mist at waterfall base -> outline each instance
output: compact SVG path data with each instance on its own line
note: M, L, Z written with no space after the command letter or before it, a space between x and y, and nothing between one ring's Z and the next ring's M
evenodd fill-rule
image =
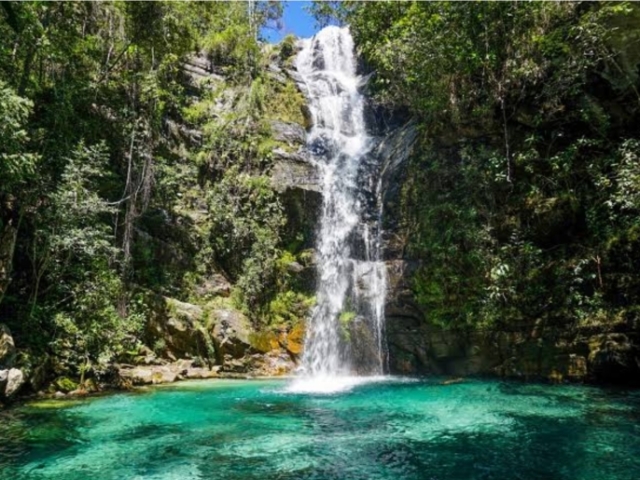
M316 305L307 322L307 331L298 379L289 386L291 392L332 392L347 389L366 381L380 380L385 368L384 311L386 284L385 266L381 259L381 231L382 203L380 198L379 165L369 155L373 139L368 135L364 115L365 101L359 90L362 80L358 75L353 41L347 28L331 26L324 29L311 39L304 40L296 61L300 87L307 98L313 125L307 136L307 146L322 178L323 204L317 236L317 278Z
M0 413L0 478L4 480L266 480L494 480L637 480L640 469L640 392L624 392L580 386L559 386L477 381L443 385L438 381L397 380L354 387L350 392L327 395L286 393L286 381L235 380L195 381L150 389L143 393L128 393L81 401L67 408L51 408L51 404L28 406Z

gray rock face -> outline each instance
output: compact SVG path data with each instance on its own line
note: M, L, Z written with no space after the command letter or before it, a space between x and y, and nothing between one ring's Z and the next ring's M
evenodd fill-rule
M300 233L304 236L303 248L315 248L315 232L317 227L320 210L322 203L322 191L320 174L316 166L310 161L308 153L301 148L295 152L287 152L279 148L274 150L274 165L271 171L271 182L275 190L278 191L287 216L287 222L284 242L297 241Z
M212 63L204 52L199 52L198 54L189 56L185 61L182 67L184 73L187 77L189 82L196 87L200 87L224 81L224 78L219 70Z
M11 368L14 364L16 352L14 341L8 328L5 324L0 324L0 368Z
M600 383L638 383L640 379L640 350L637 346L637 340L623 333L590 334L587 330L579 334L564 327L550 327L544 330L534 322L528 326L522 325L510 331L490 328L485 330L463 331L451 330L428 324L428 312L423 318L404 316L390 317L387 324L391 371L397 373L402 373L461 376L481 374L528 380L545 379L553 382L570 381L594 381Z
M164 354L170 358L181 358L199 356L207 357L207 346L206 332L201 323L203 319L203 311L201 307L169 298L160 298L155 313L149 320L147 327L147 334L150 346L160 342L164 344Z
M300 124L273 120L270 124L274 140L285 142L291 146L304 145L306 138L306 131Z
M387 317L406 317L419 319L424 316L414 299L414 293L411 287L411 279L419 265L419 262L408 260L397 259L386 261L387 271L387 293L385 309L385 313Z
M288 153L281 149L275 149L273 152L275 161L271 174L271 178L272 184L276 190L282 192L288 189L299 189L307 191L321 193L320 176L317 167L310 162L307 156L302 150L294 153Z
M384 208L383 225L384 254L385 258L390 260L404 258L408 237L402 232L399 222L402 218L400 210L402 188L406 178L408 164L415 147L418 133L415 124L409 123L392 131L382 139L375 149L375 153L379 158L382 166L381 179Z
M229 309L218 309L213 312L213 318L214 322L210 332L216 347L216 356L220 364L224 363L227 358L237 359L242 357L247 353L250 348L250 336L253 330L248 318L238 311Z

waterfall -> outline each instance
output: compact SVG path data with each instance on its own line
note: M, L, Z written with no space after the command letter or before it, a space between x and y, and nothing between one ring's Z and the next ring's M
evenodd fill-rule
M331 390L355 375L380 375L384 373L386 354L384 334L384 309L386 285L386 270L381 258L381 228L382 208L379 167L369 154L374 141L366 130L363 97L359 90L361 78L357 75L353 41L347 28L329 26L310 39L303 40L296 62L301 87L308 99L313 125L307 136L307 146L321 174L323 201L317 244L317 278L316 305L307 321L307 331L298 384L305 382L310 389Z

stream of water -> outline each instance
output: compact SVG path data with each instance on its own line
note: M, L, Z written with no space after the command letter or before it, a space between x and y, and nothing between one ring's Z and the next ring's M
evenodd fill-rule
M316 295L317 303L307 323L307 331L299 381L290 386L293 391L334 391L364 381L356 376L378 376L383 374L386 360L384 333L384 306L386 287L386 270L381 258L380 236L382 211L377 167L368 157L372 142L366 128L364 112L364 99L359 90L362 79L358 76L353 41L348 29L332 26L324 29L311 39L303 40L302 49L297 58L296 67L302 79L300 85L307 97L314 125L308 135L308 147L322 175L323 202L317 246L318 285ZM366 198L365 192L373 192L374 201Z

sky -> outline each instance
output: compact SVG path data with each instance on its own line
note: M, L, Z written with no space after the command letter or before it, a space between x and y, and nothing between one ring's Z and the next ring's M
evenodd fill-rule
M272 29L263 29L262 34L269 43L276 43L289 34L293 34L298 37L312 37L318 30L315 24L315 19L308 13L304 9L304 7L310 5L311 1L283 1L283 28L280 32Z

